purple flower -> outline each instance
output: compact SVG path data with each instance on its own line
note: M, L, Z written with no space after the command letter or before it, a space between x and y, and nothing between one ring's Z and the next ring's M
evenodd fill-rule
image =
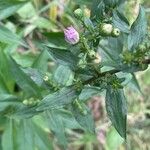
M79 42L79 33L75 30L73 26L69 26L71 27L66 27L68 28L64 29L65 40L69 43L73 45Z

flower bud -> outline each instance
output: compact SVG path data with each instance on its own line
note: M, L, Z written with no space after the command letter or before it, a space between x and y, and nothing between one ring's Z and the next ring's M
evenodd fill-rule
M73 26L71 26L69 27L65 29L64 28L64 33L66 42L68 42L68 43L73 45L78 43L79 41L79 33L75 30Z
M28 100L26 98L24 101L23 99L23 104L26 105L28 105Z
M88 57L89 55L90 59L94 60L96 57L96 52L93 50L92 50L88 52Z
M81 19L83 16L84 15L82 10L79 8L75 10L74 13L75 17Z
M46 74L43 79L44 81L48 81L49 79L49 78Z
M113 30L113 26L111 24L107 24L105 23L101 25L100 28L100 32L103 36L107 36L111 35L111 34Z
M96 57L93 61L93 63L98 64L101 62L101 56L97 53L96 52Z
M120 34L120 30L118 28L114 28L112 32L112 36L114 37L118 37Z
M84 12L85 17L86 17L90 18L91 14L91 13L90 9L86 8L85 7Z

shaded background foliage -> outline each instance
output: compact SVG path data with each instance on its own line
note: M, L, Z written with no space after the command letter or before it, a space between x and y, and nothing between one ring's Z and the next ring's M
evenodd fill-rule
M89 131L93 130L93 124L83 124L87 121L88 123L91 117L88 118L81 115L76 109L72 108L72 113L74 114L75 118L69 112L62 109L47 111L41 115L35 115L47 107L52 108L60 107L76 97L75 90L71 87L69 87L69 93L67 88L60 91L62 93L61 97L57 95L49 95L43 99L42 105L37 109L36 106L43 94L47 95L50 91L57 90L65 85L69 86L73 83L74 73L67 67L55 65L52 58L48 54L47 50L40 52L44 45L40 45L41 41L49 47L55 50L51 51L51 55L55 54L57 61L64 65L67 62L72 69L76 64L76 60L72 59L72 56L65 50L66 44L63 39L64 36L62 32L63 29L71 24L75 26L78 30L81 27L76 23L77 21L73 15L73 11L80 6L88 16L89 14L90 0L78 0L74 1L70 0L31 0L0 0L0 102L0 111L1 115L0 120L1 142L1 149L8 150L23 150L27 149L32 150L36 149L40 150L63 149L66 145L68 140L69 145L67 149L83 149L90 150L95 149L118 150L116 149L124 150L126 146L122 139L111 125L107 117L104 102L104 93L93 98L88 104L92 111L96 126L96 135L82 131L84 130ZM128 101L128 110L127 145L129 150L139 149L146 150L150 148L149 142L150 138L149 133L150 122L149 118L150 116L149 91L150 82L149 78L150 72L148 68L145 72L135 74L140 82L141 90L135 80L132 80L132 83L128 83L133 77L129 75L127 80L126 93ZM132 24L136 18L138 14L139 3L143 3L146 7L147 17L149 18L148 13L150 4L148 0L140 1L134 1L130 0L126 5L126 13L130 24ZM32 106L29 110L29 105L23 105L30 101ZM59 49L64 50L64 52L60 51L56 54L55 49ZM48 85L46 80L54 78ZM88 108L84 104L82 107L89 112ZM120 29L128 33L128 28ZM65 60L63 61L59 58L64 56ZM85 97L84 92L79 98ZM26 118L34 116L32 119L21 119ZM54 76L48 72L54 72ZM21 88L25 92L19 92ZM18 64L23 67L21 70ZM70 97L65 97L68 93ZM46 91L47 88L53 88ZM49 101L49 99L53 99L54 101ZM36 108L39 112L35 112ZM76 120L80 121L80 125ZM56 137L54 137L52 133L54 133ZM60 77L60 72L63 76ZM46 121L43 117L47 118ZM125 22L125 28L127 25ZM79 120L84 120L83 122ZM51 131L48 130L49 127Z

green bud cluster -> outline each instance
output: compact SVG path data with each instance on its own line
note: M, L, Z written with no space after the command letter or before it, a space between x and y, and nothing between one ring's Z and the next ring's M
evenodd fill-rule
M109 85L113 87L111 88L118 89L122 88L124 87L120 84L125 80L123 78L119 78L115 75L108 75L110 74L106 75L105 79L107 83L107 85Z
M133 52L128 51L124 51L122 54L123 59L123 63L130 65L135 64L135 63L142 64L142 62L146 56L147 54L147 50L145 46L143 45L141 45L137 48L138 49Z
M149 64L144 64L143 61L145 58L147 54L147 49L146 51L145 47L141 46L139 47L138 48L135 52L133 52L127 51L123 52L122 56L123 58L123 63L129 65L127 66L136 65L137 67L137 64L140 70L144 70L147 69L148 65Z
M43 78L44 82L45 80L46 85L50 86L54 91L55 91L59 90L61 85L57 84L52 78L51 74L46 73L46 74Z
M34 99L32 96L31 98L23 100L23 102L22 103L27 106L32 106L30 107L35 106L41 101L38 99Z
M81 80L79 79L81 78L76 78L78 79L74 79L74 81L75 89L80 92L82 89L84 85L83 84Z
M58 91L59 90L61 85L57 83L52 80L51 81L50 79L49 84L52 88L54 91Z
M124 51L122 55L123 57L123 63L127 64L131 64L131 63L134 59L133 53L129 52L130 51L125 51L125 53Z

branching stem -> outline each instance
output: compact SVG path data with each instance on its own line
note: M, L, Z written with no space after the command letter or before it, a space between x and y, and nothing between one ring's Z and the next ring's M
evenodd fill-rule
M104 71L106 72L99 73L97 77L93 77L90 79L84 82L85 86L87 84L89 84L98 78L103 77L107 74L112 74L110 75L123 71L118 69L112 69L114 70ZM141 62L144 64L148 64L149 66L150 62L150 59L146 59Z

